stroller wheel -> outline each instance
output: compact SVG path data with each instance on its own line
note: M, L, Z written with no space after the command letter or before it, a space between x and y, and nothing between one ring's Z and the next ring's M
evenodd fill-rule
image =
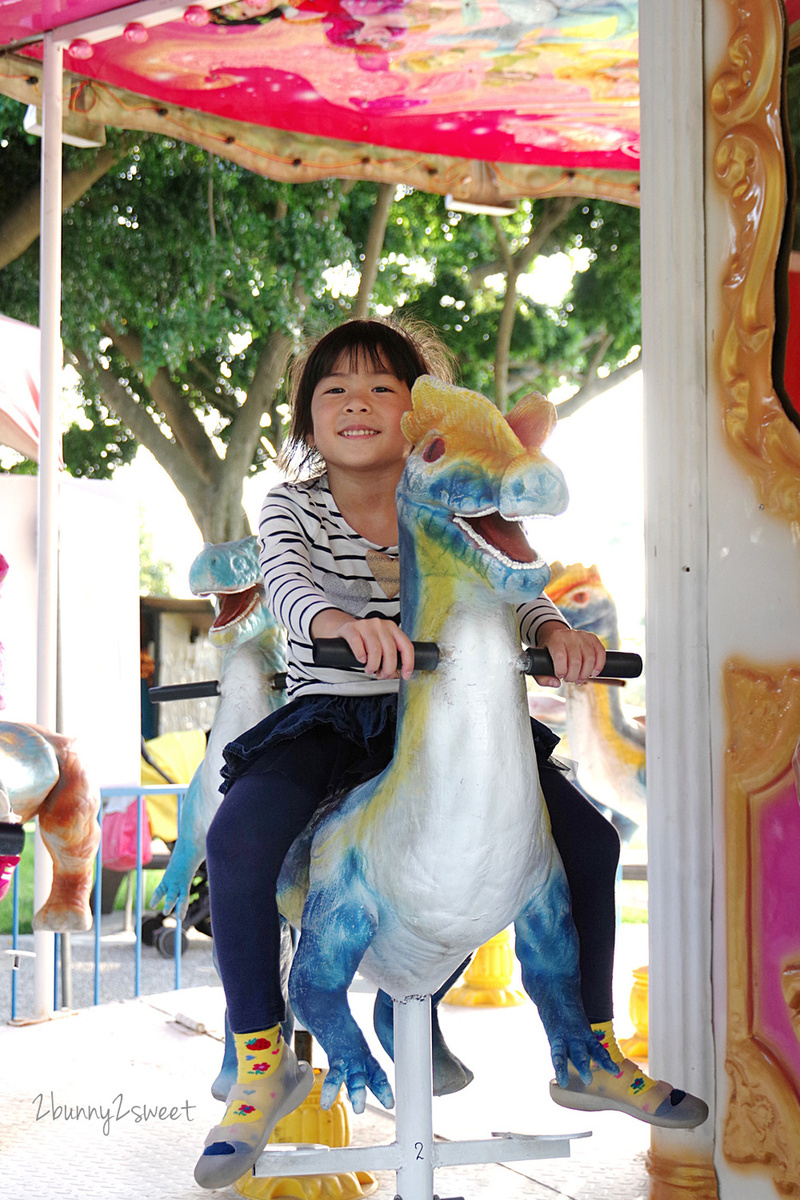
M163 913L157 913L155 914L147 914L143 917L141 926L142 940L143 944L149 946L153 946L155 941L155 936L163 926L165 917Z
M212 930L210 917L199 920L195 925L197 931L210 938L212 937Z
M173 958L175 954L176 928L171 926L163 926L154 934L154 944L159 953L166 958ZM189 944L187 936L182 929L181 934L181 955L187 951Z

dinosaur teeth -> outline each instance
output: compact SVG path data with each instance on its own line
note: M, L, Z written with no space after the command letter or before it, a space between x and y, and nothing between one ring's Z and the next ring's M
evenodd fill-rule
M213 631L218 632L236 623L248 615L256 606L259 600L260 584L242 591L229 593L217 593L219 609L212 626Z
M489 512L467 518L454 516L453 521L482 549L511 569L520 570L542 565L543 561L536 552L528 543L520 522L504 518L495 508Z

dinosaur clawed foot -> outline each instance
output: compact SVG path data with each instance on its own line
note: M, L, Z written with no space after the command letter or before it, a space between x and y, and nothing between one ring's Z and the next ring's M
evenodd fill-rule
M611 1074L616 1075L618 1071L608 1053L589 1030L588 1036L581 1031L577 1032L570 1031L550 1037L551 1058L556 1075L556 1081L561 1088L567 1088L569 1078L568 1063L572 1063L576 1074L587 1087L592 1082L592 1062Z
M375 1058L370 1054L362 1055L358 1054L347 1058L335 1057L330 1061L327 1075L321 1091L320 1104L322 1109L327 1110L333 1105L341 1087L345 1086L354 1112L359 1114L364 1112L368 1088L385 1108L390 1109L394 1107L394 1096L386 1074Z
M92 926L92 914L88 906L68 907L47 901L33 917L32 927L35 932L43 930L61 933L81 932L88 931Z
M470 1068L463 1063L450 1049L445 1042L440 1032L437 1039L437 1026L433 1031L433 1093L436 1097L452 1094L465 1088L472 1082L474 1075Z

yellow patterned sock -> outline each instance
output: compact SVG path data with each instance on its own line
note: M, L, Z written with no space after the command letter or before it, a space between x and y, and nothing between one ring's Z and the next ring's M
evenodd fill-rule
M314 1074L310 1064L298 1061L291 1047L283 1044L280 1027L276 1025L270 1029L244 1034L234 1034L238 1064L238 1078L229 1091L225 1114L220 1124L212 1128L206 1139L203 1152L195 1167L195 1179L204 1189L227 1187L248 1172L261 1154L277 1122L303 1102L313 1087Z
M280 1024L265 1030L242 1034L234 1033L238 1065L237 1084L258 1085L269 1079L282 1061L284 1046ZM257 1104L249 1104L239 1101L229 1106L220 1125L224 1126L241 1122L257 1122L263 1119L263 1113Z
M563 1107L585 1111L615 1110L650 1124L674 1128L693 1128L708 1119L708 1107L703 1100L665 1082L651 1079L638 1065L626 1058L616 1041L611 1021L592 1023L592 1030L599 1043L605 1047L617 1069L617 1075L609 1073L593 1061L591 1082L587 1085L582 1082L574 1065L570 1062L568 1085L562 1088L553 1080L550 1085L550 1098Z
M606 1096L622 1098L635 1105L638 1098L644 1097L657 1083L624 1055L617 1042L613 1029L613 1022L609 1020L605 1022L593 1023L591 1027L598 1041L605 1047L613 1061L619 1068L619 1075L615 1077L601 1069L594 1069L591 1090L597 1090Z

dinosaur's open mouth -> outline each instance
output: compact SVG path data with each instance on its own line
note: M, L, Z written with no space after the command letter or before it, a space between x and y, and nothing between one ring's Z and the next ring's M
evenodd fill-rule
M506 519L497 510L475 517L454 517L455 523L467 531L483 548L500 555L504 559L516 564L532 564L539 561L539 556L527 541L520 521Z
M216 593L219 606L217 614L211 628L217 631L224 629L236 623L248 615L257 605L261 588L259 584L241 591L226 593Z

